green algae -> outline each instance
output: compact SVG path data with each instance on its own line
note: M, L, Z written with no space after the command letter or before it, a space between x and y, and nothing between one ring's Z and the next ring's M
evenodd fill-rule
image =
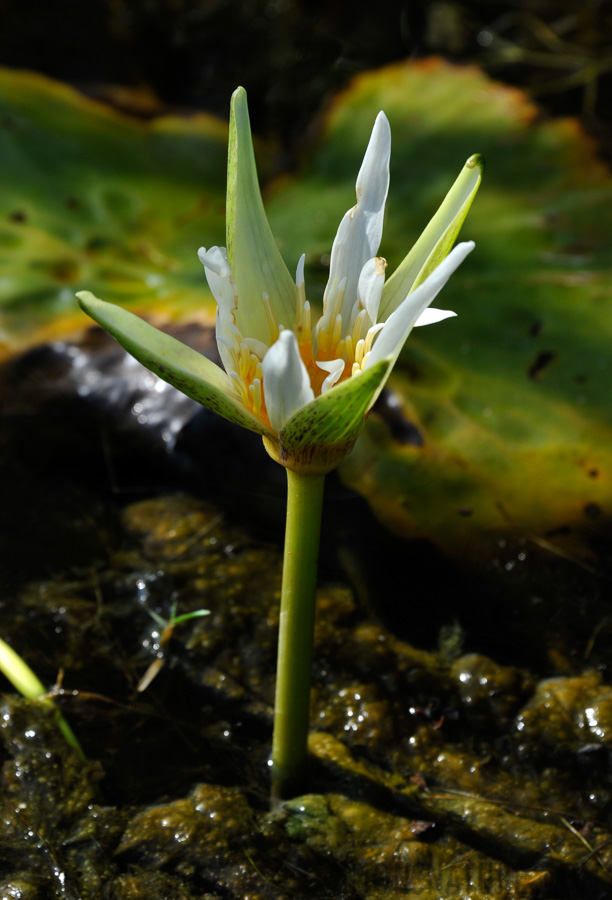
M52 672L66 670L56 697L95 764L83 766L63 744L46 709L7 696L0 727L0 795L5 825L0 836L0 884L4 896L36 900L130 898L342 898L349 900L467 900L605 896L612 879L612 835L607 812L612 794L605 761L597 754L607 748L609 689L592 669L549 680L474 652L454 659L412 646L385 631L342 584L320 590L313 681L313 729L310 746L312 792L271 812L268 808L267 759L270 737L280 569L279 552L257 542L214 507L190 496L174 495L129 503L121 514L123 533L87 576L26 584L17 616L0 607L3 632L12 625ZM163 651L159 674L142 695L135 690L139 677L159 651L149 608L164 616L175 601L184 612L206 604L212 616L183 623ZM35 635L60 627L55 640L41 645ZM79 633L88 652L77 653ZM592 731L595 714L602 734Z

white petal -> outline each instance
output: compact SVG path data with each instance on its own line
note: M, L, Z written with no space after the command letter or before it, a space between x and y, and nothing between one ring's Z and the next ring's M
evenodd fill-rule
M386 117L381 111L377 117L356 183L357 204L346 213L340 224L332 247L329 278L325 293L323 318L334 319L339 311L347 321L357 297L357 288L359 276L366 261L376 256L381 240L385 205L389 184L389 164L391 144L390 126ZM341 308L335 308L340 283L346 277L346 288Z
M458 315L454 312L449 310L442 310L430 307L430 308L424 310L415 322L413 327L418 327L436 323L450 317Z
M228 262L225 248L213 247L207 251L201 247L197 255L204 266L207 280L211 291L219 307L227 311L233 311L236 307L236 292L231 276L231 268Z
M336 360L324 361L317 361L317 366L321 369L329 373L323 382L321 389L321 394L323 394L337 383L345 367L345 361L342 359L334 359Z
M370 317L372 324L376 324L379 306L385 279L386 261L379 257L368 260L364 265L361 271L358 284L358 293L361 306L366 309Z
M198 250L198 256L204 267L211 270L221 277L231 274L231 268L227 259L226 248L214 246L207 251L205 247Z
M305 258L305 254L302 254L298 262L296 270L296 287L299 289L304 283L304 272Z
M395 310L409 293L425 280L438 265L438 261L446 257L458 234L480 184L483 170L483 160L479 155L470 157L436 213L406 257L385 285L379 315L386 320Z
M307 370L299 354L298 343L294 333L285 328L280 334L277 341L270 347L262 363L265 404L271 426L276 432L280 432L287 421L296 411L314 399L314 395Z
M396 360L412 328L423 312L435 298L454 272L476 245L472 242L465 242L456 246L427 279L411 294L403 302L391 315L378 335L365 363L365 369L386 358L390 358L392 364Z
M217 348L225 371L229 374L236 367L235 354L238 350L241 342L241 336L235 325L232 313L218 306L216 313L216 336Z

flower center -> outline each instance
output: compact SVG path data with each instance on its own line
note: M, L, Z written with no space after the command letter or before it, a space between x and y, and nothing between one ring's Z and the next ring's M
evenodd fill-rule
M301 358L306 368L315 398L323 392L325 380L333 373L332 379L328 386L338 384L362 371L375 336L383 325L372 325L367 310L356 304L346 334L341 312L324 314L313 329L310 303L306 300L304 282L298 278L295 317L292 329L296 337ZM235 389L245 407L266 424L270 425L264 394L262 362L267 349L265 345L245 339L236 325L235 314L231 309L232 325L230 335L225 331L225 346L229 353L231 364L227 368ZM270 347L276 341L284 325L276 320L269 298L264 294L263 302L270 335ZM339 291L335 306L339 311L343 291Z

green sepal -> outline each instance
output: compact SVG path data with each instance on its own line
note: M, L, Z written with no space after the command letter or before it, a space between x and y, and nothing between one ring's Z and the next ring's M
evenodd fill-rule
M363 427L366 415L385 381L389 370L390 360L384 359L372 367L331 389L308 404L293 415L278 436L278 443L274 442L275 453L271 453L271 442L266 442L266 448L280 463L293 470L313 474L320 474L330 471L338 465L350 451Z
M476 153L468 159L465 165L437 211L408 254L384 286L378 316L379 321L385 321L407 296L427 278L451 250L480 185L484 168L484 158Z
M230 379L220 367L201 354L121 307L100 300L88 291L76 294L82 309L107 331L133 356L147 368L183 393L230 421L252 431L262 434L270 434L270 429L233 398Z
M241 332L270 346L278 335L271 334L263 303L264 294L268 295L278 323L287 328L293 327L296 308L296 286L283 260L267 220L260 191L253 148L245 89L239 87L232 96L230 117L227 184L226 234L227 252L239 300L236 321Z

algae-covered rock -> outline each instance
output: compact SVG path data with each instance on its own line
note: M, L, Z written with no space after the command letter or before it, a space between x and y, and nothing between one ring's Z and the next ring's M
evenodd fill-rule
M436 783L428 785L423 775L405 781L397 771L389 772L351 754L347 748L329 735L313 734L310 740L310 749L326 768L334 772L334 779L343 778L344 791L386 810L393 801L398 809L420 821L445 827L445 839L431 844L432 861L422 883L414 883L415 896L435 896L435 881L449 889L449 883L443 874L460 852L460 844L472 846L471 859L459 872L459 882L471 883L477 895L487 896L487 890L507 898L537 897L541 888L551 882L551 876L560 874L570 880L577 866L592 878L594 885L611 885L612 844L606 829L592 827L587 845L576 840L576 829L563 817L559 823L549 823L546 808L517 803L517 796L528 802L515 788L504 797L495 797L494 781L462 760L459 768L471 782L470 786L457 787L453 772L444 765L445 757L440 753ZM524 786L527 791L537 792L536 783ZM484 885L480 880L480 871L486 872ZM497 866L491 865L491 856L500 861ZM367 842L368 827L360 837Z
M27 900L50 897L75 896L77 891L84 900L93 900L116 870L110 854L121 829L123 815L114 810L98 808L94 802L101 773L99 763L85 764L66 743L48 706L23 700L7 699L2 703L0 735L3 757L0 785L2 800L2 828L0 836L0 855L6 862L1 872L9 876L1 886L2 896ZM88 828L84 823L87 818L92 823Z
M34 839L34 831L49 838L86 809L95 794L95 768L84 766L74 751L67 747L55 721L53 711L41 704L11 698L5 700L0 708L0 737L5 755L1 775L3 792L16 803L16 809L4 809L3 840L20 842L27 827L35 830L28 836Z
M250 810L243 795L238 790L214 785L198 785L193 789L188 798L149 808L135 816L124 833L116 853L138 860L138 864L151 869L169 868L190 874L197 874L212 866L223 867L239 847L247 847L253 823Z
M317 729L332 730L336 733L344 732L351 743L362 744L372 747L382 747L396 737L396 719L393 706L374 685L362 684L332 683L323 694L316 697L313 704L313 720Z
M326 852L344 865L348 876L348 885L360 896L382 900L394 900L403 894L423 900L445 897L459 898L468 897L485 898L493 896L511 900L541 896L539 892L551 879L545 872L513 872L509 866L488 859L486 855L474 850L469 852L469 860L463 859L460 842L448 835L442 840L435 840L441 824L439 817L428 820L410 816L406 809L394 813L349 795L331 793L324 796L306 795L284 805L284 826L291 838ZM331 751L331 743L318 738L313 741L313 750L318 753L325 747L325 756ZM463 864L458 869L455 864L460 857Z
M0 735L2 750L1 798L4 805L2 886L8 898L19 889L34 900L66 900L63 884L82 900L204 900L222 896L228 900L345 897L349 900L451 899L524 900L561 896L581 899L610 889L609 775L603 761L586 752L583 740L564 742L564 753L553 753L548 735L557 727L546 720L550 689L520 669L471 652L448 663L444 655L416 648L386 632L344 587L321 588L313 669L313 731L310 742L311 793L272 812L268 811L268 773L281 559L278 549L260 544L208 502L175 494L128 503L106 565L79 580L25 587L18 634L24 639L61 622L62 631L43 645L55 669L68 667L58 698L95 766L83 766L65 745L46 709L24 701L6 702ZM594 675L558 679L558 691L577 723L595 706L604 725L608 687ZM164 643L153 613L167 622L175 605L179 613L207 607L212 615L178 624ZM160 663L156 677L140 692L136 685L153 659ZM1 627L7 632L16 619L0 606ZM73 659L79 635L86 635L87 654Z
M514 723L515 730L531 744L563 753L575 753L576 748L600 745L608 747L612 744L612 687L602 683L601 675L593 671L588 671L579 676L551 678L543 680L538 684L533 697L521 710Z
M507 726L531 689L530 680L527 674L516 669L502 666L479 654L473 654L456 659L450 667L450 673L456 681L463 709L467 711L471 725L483 724L488 730L496 725L501 730Z

